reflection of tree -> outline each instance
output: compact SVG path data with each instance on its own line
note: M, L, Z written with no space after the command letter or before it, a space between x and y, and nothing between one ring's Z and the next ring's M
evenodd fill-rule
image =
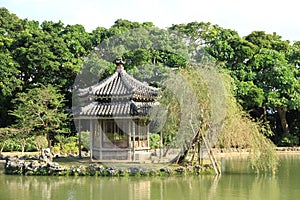
M278 182L278 176L271 176L264 174L259 175L255 174L251 169L247 158L232 158L226 159L224 167L226 172L221 178L218 185L217 192L218 194L222 194L222 199L227 200L236 198L237 199L278 199L281 191Z
M25 200L34 199L126 199L141 199L145 200L156 199L164 200L169 199L220 199L224 200L241 199L295 199L299 198L298 181L300 174L298 167L300 163L299 155L291 155L287 157L281 157L281 163L279 171L276 176L264 175L257 175L251 172L247 159L231 158L225 160L223 168L226 172L220 177L211 176L149 177L129 177L125 178L113 177L49 177L14 176L0 175L0 188L4 191L1 195L0 199L20 199Z
M163 200L170 199L220 199L224 200L241 199L297 199L300 191L296 189L299 186L297 177L299 177L300 173L297 168L299 165L299 156L291 156L282 159L281 165L277 176L257 175L251 172L247 159L234 158L226 159L223 166L225 173L220 177L211 176L149 177L129 177L125 178L113 177L47 177L10 176L0 175L0 187L3 192L0 199L22 199L24 200L31 199L65 199L138 199L148 200L153 199L159 199Z
M221 176L220 175L216 175L212 181L212 184L208 192L208 198L209 200L214 199L216 192L217 194L217 189L219 181Z
M1 189L5 190L5 194L1 194L1 199L20 199L27 200L35 198L36 199L112 199L137 199L150 200L150 192L151 190L150 179L138 178L128 178L120 179L116 177L104 178L106 177L49 177L7 176L3 175L0 180L4 180L5 188L3 186L1 181L0 183Z
M175 177L159 178L152 181L151 182L151 199L159 199L163 200L168 199L206 199L206 195L207 195L214 182L214 176L189 176L185 177Z
M5 194L0 195L6 199L32 199L33 194L38 199L56 199L53 197L57 195L55 191L59 192L61 190L60 195L65 196L67 190L68 192L68 185L75 184L84 184L85 182L81 179L62 177L35 177L13 176L4 176L6 188L10 188L5 191Z
M298 187L299 189L299 179L300 175L299 166L299 154L294 154L296 155L280 155L281 162L280 163L280 169L278 172L278 177L282 177L278 183L279 183L280 193L278 192L280 195L280 199L295 199L299 197L300 193Z

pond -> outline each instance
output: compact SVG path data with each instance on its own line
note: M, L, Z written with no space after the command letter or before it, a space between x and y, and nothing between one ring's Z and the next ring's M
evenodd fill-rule
M163 177L115 177L111 178L107 177L46 177L18 176L0 175L0 185L1 191L0 200L14 200L18 199L27 200L53 199L58 200L83 200L87 199L120 200L163 200L192 199L203 200L207 199L220 200L250 200L265 200L269 199L273 200L280 199L298 199L300 195L300 155L280 155L281 162L278 175L256 175L251 172L248 164L247 159L237 158L227 158L222 160L223 173L220 177L209 175L195 176Z

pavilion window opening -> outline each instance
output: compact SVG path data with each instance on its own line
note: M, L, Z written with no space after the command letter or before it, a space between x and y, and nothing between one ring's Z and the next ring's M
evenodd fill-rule
M123 120L118 120L117 122L113 119L109 120L106 120L104 124L104 126L103 133L104 131L103 137L104 147L108 147L112 146L108 144L116 145L116 147L128 147L128 135L126 132L126 122Z
M138 147L145 147L147 142L148 138L149 123L145 120L138 120L136 121L135 122L135 138L131 138L134 139L135 139L136 145Z

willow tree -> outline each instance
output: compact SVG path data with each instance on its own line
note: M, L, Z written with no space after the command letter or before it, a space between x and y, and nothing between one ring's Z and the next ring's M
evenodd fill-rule
M246 150L250 152L249 156L251 165L257 172L265 171L270 172L275 172L278 165L278 160L275 149L275 145L267 137L273 134L267 123L253 120L242 108L234 96L235 85L234 80L226 72L221 73L217 76L213 76L209 78L213 82L221 82L224 86L223 90L214 85L213 89L209 87L208 73L213 73L208 71L202 65L203 69L199 69L191 67L178 69L176 79L169 79L172 86L169 85L168 90L163 91L165 96L161 99L161 103L165 105L167 109L167 118L162 130L165 143L165 145L172 145L178 147L178 143L184 150L187 155L182 154L185 160L195 162L190 158L195 156L190 154L195 151L195 146L194 142L201 140L200 137L193 141L194 133L190 130L193 128L202 132L212 146L219 148ZM185 109L189 110L188 116L184 114ZM184 91L191 89L193 94ZM188 124L187 121L191 121L193 127ZM202 142L200 148L206 148ZM226 102L221 102L223 97ZM200 73L203 70L207 73ZM222 92L225 93L218 97ZM184 133L179 130L182 129Z
M252 168L257 172L276 172L278 165L278 159L274 143L267 137L274 135L267 123L262 121L258 121L254 119L247 113L243 109L234 96L234 90L235 86L234 81L228 74L225 73L222 75L226 90L226 118L222 132L217 143L216 147L221 148L230 149L235 148L241 151L250 151L250 156L249 156Z

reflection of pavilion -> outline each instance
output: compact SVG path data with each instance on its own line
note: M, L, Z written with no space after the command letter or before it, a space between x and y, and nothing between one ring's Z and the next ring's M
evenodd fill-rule
M123 65L125 63L120 59L116 59L117 68L115 73L98 83L90 87L78 90L78 95L80 102L80 107L75 114L75 118L78 122L79 126L90 131L91 146L91 156L96 159L103 160L142 160L149 156L149 113L151 108L159 104L156 100L159 96L159 89L150 86L137 80L125 72Z
M137 181L132 184L128 185L128 199L135 199L150 200L151 198L151 182L148 180L140 180L142 181Z

